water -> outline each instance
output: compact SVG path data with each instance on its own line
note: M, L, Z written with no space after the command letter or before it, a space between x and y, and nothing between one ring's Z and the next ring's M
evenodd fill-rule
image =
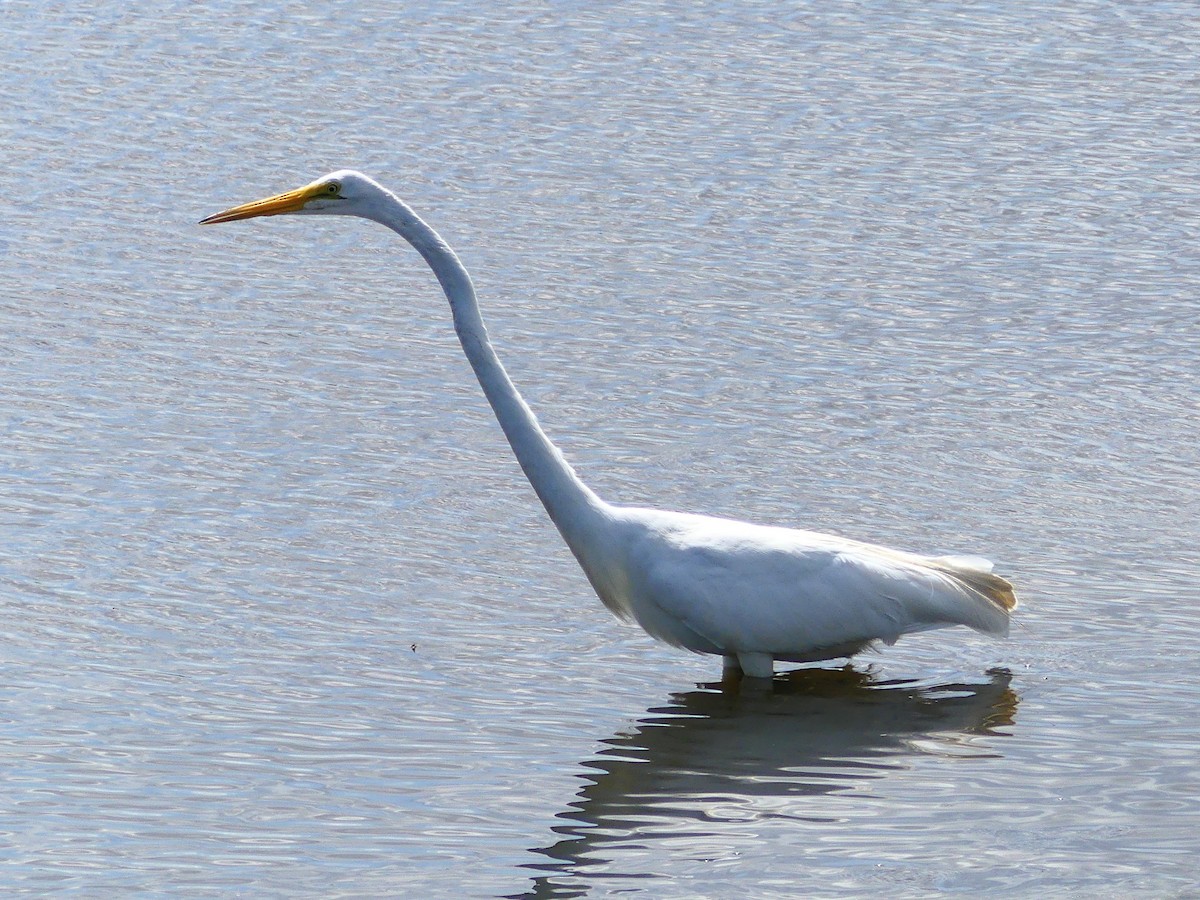
M494 897L628 894L649 897L1189 895L1197 889L1200 521L1196 310L1200 173L1194 142L1200 14L1189 4L682 5L551 5L508 12L464 4L44 4L11 1L0 10L5 33L2 218L0 556L0 882L5 894ZM459 251L474 275L498 349L544 423L591 485L606 498L812 527L917 550L986 553L1018 584L1024 607L1008 643L952 631L915 637L841 668L781 676L770 694L722 689L715 661L666 650L607 616L535 502L462 360L435 284L413 252L370 223L281 219L199 229L198 218L350 164L397 188Z

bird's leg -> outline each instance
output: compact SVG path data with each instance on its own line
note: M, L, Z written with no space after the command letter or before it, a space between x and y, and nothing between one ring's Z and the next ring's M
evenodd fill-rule
M752 678L769 679L773 678L774 672L773 659L772 655L766 653L744 652L737 655L738 662L745 676Z
M723 677L728 677L739 672L748 677L753 678L770 679L774 676L773 658L770 654L750 652L723 655Z
M743 674L736 655L723 655L722 662L723 660L721 679L721 685L723 690L732 690L736 692L743 679Z

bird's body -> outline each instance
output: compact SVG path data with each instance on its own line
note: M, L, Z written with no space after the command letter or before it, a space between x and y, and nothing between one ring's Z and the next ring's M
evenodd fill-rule
M634 619L658 639L696 651L737 657L746 669L745 658L756 655L791 662L804 662L852 655L875 639L892 643L904 634L949 624L964 624L993 634L1006 632L1008 613L976 585L985 574L978 561L927 558L818 533L673 512L613 508L622 555L615 569L624 574L622 585L597 589L611 610ZM985 576L987 588L1002 587L1001 579Z
M656 639L697 652L720 655L752 677L771 677L774 661L807 662L853 655L875 641L891 643L904 634L961 624L989 634L1004 635L1016 601L1010 583L991 573L991 564L975 557L927 557L823 534L686 513L612 505L600 499L581 481L547 437L506 374L488 339L469 276L452 249L402 201L362 174L344 169L296 190L207 217L205 224L286 213L356 215L379 222L399 233L423 255L444 289L462 346L524 472L604 604L618 617L634 620Z

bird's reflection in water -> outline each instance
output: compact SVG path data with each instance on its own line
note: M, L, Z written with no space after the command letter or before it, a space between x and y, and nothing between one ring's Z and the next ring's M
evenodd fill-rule
M554 831L563 837L551 846L533 850L549 859L527 865L538 872L524 898L584 896L597 881L652 877L655 841L709 841L765 818L814 823L832 820L803 799L861 788L867 779L882 778L918 755L997 756L995 729L1013 724L1017 701L1008 671L993 670L985 682L935 684L877 679L870 670L843 669L802 668L779 676L766 687L732 680L673 695L668 706L653 708L629 731L607 739L598 759L583 763L594 770Z

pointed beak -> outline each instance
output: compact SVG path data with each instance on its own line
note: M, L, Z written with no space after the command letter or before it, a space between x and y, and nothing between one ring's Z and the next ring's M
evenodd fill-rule
M214 224L256 217L293 213L299 211L317 194L321 186L318 182L301 188L237 206L209 216L201 220L199 224Z

